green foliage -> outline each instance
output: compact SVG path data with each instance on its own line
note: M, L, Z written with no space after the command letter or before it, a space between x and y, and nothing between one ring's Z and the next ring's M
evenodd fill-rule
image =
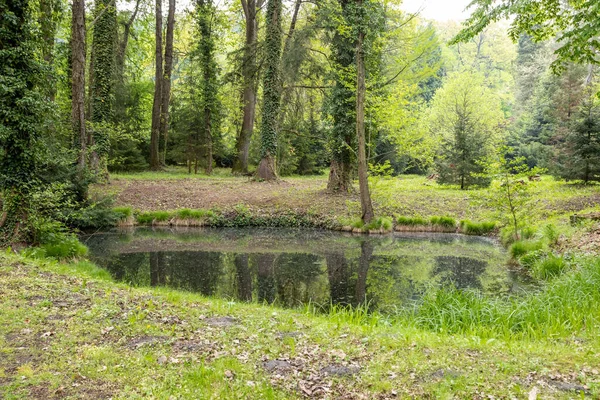
M117 214L120 221L121 220L125 220L133 216L133 211L132 207L115 207L114 209L113 207L113 212Z
M446 216L435 216L430 218L430 223L433 225L437 225L445 228L452 229L456 228L456 221L454 218Z
M543 227L543 236L548 242L551 246L556 245L558 242L560 237L560 233L556 226L552 224L548 224Z
M482 174L485 168L482 164L490 155L494 147L500 143L500 135L497 129L503 118L499 100L486 86L482 75L471 72L464 72L450 75L443 87L437 91L433 99L429 119L431 134L439 138L440 144L440 151L436 162L436 170L439 174L438 182L444 184L459 184L462 190L474 185L481 186L487 186L490 182L490 178Z
M30 203L30 192L37 186L36 177L39 153L40 121L44 115L44 109L42 99L35 86L40 84L42 70L35 53L31 24L30 1L15 0L3 3L0 15L0 122L0 187L3 197L3 210L6 214L0 228L0 244L5 245L14 242L31 240L32 230L30 224L30 217L27 213Z
M466 27L454 38L452 42L468 41L483 31L490 23L503 19L511 19L510 37L515 41L523 34L530 35L536 41L548 40L557 34L557 41L560 45L555 52L557 56L553 64L555 72L563 71L568 62L576 62L582 64L599 64L597 54L598 44L595 39L600 29L600 23L596 17L598 13L598 3L593 0L587 0L570 3L554 1L516 0L518 1L504 0L492 4L487 0L476 0L471 4L476 7L469 19L465 22Z
M281 81L280 72L282 37L282 27L281 23L282 9L282 0L267 0L266 18L267 22L266 27L265 54L264 64L265 68L263 80L263 97L261 131L261 158L274 157L277 153L277 125L280 109Z
M495 231L497 226L496 222L490 221L479 222L475 222L468 220L460 220L460 227L462 232L468 235L476 235L480 236L489 234Z
M396 216L396 221L398 225L407 226L422 226L429 225L429 221L423 218L419 217L412 217Z
M516 260L525 255L531 252L539 250L543 247L543 243L541 241L537 241L521 240L522 241L517 241L512 244L509 251L512 258Z
M555 255L551 253L534 263L532 267L533 273L536 278L541 279L547 280L558 276L562 274L567 268L567 264L564 257Z
M383 230L387 231L391 230L393 226L393 222L392 219L385 217L378 217L373 219L370 223L364 226L363 229L366 231L383 229Z

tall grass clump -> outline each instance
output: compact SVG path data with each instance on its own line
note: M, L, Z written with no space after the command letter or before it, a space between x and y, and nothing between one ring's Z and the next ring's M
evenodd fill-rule
M418 327L434 331L455 334L459 333L487 337L528 338L538 339L553 336L564 336L583 333L588 329L592 335L600 319L600 276L600 259L587 259L582 262L579 269L550 282L541 290L510 298L492 298L473 291L465 291L453 288L433 289L424 296L421 302L412 310L405 313L404 318Z
M445 216L437 217L439 216L435 216L430 218L430 224L440 226L448 229L452 229L456 228L456 221L455 219L451 217Z
M565 271L567 267L567 263L564 258L565 257L555 255L551 253L546 257L541 259L534 263L532 268L534 276L539 279L543 279L545 280L554 278L560 275Z
M516 260L529 253L535 251L542 249L543 245L542 241L532 241L520 240L522 241L517 241L512 244L509 251L512 258Z
M195 220L203 219L209 217L211 213L209 211L200 209L196 210L189 209L185 208L186 209L181 209L176 211L176 217L180 219L197 219Z
M154 211L148 212L139 213L136 217L137 222L141 224L150 224L156 222L164 222L172 218L171 212L166 211Z
M393 225L393 223L391 219L386 217L379 217L374 219L368 224L364 227L364 230L378 230L382 229L386 231L388 231L392 229Z
M429 223L430 222L423 218L419 217L412 217L396 216L396 221L398 225L405 226L425 226L429 224Z
M496 222L490 221L479 222L479 223L468 220L461 220L460 223L460 227L463 233L470 235L482 236L488 234L492 232L496 229Z

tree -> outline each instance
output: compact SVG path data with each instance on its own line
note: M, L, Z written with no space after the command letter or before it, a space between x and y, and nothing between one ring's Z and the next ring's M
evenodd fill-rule
M93 28L92 57L93 65L92 69L91 96L90 100L91 120L94 124L92 138L87 141L93 148L91 159L91 168L101 179L107 179L108 175L107 166L107 158L109 150L109 134L110 126L114 121L115 87L115 70L117 35L117 17L116 6L112 0L96 0L95 7L95 23Z
M586 183L600 180L600 107L598 98L595 96L592 87L588 87L587 92L587 97L583 102L579 111L579 116L566 137L565 143L558 148L559 154L559 175L563 178L571 180L582 180Z
M242 97L242 106L243 110L242 125L236 141L235 151L236 151L232 169L232 173L248 173L248 161L251 137L253 133L257 94L257 85L256 80L258 67L257 66L256 59L258 28L258 10L262 9L263 0L241 0L245 18L245 44L244 46L241 70L243 82Z
M81 176L87 165L87 146L88 140L86 132L85 117L85 77L86 51L85 0L73 0L72 5L71 46L71 58L72 62L71 66L72 86L71 96L72 112L71 116L73 135L73 141L78 152L78 169Z
M215 58L215 40L213 32L213 25L216 10L211 0L198 0L197 5L197 16L200 39L198 45L198 54L203 75L203 79L201 85L201 90L203 106L203 117L202 130L204 134L204 156L206 164L205 169L206 174L212 174L213 156L213 136L219 109L218 94L219 90L217 77L218 71L218 67Z
M160 135L163 139L163 152L162 163L165 164L167 151L169 123L169 108L171 93L171 78L173 67L173 48L176 0L169 0L169 8L167 20L166 37L164 63L164 70L161 82L162 86L161 93L161 98L160 121L159 127Z
M279 118L281 85L280 78L281 44L282 28L281 18L282 12L282 4L281 0L269 0L267 4L267 24L265 44L265 71L263 83L263 97L262 114L261 137L261 160L257 170L257 177L268 181L277 179L276 164L277 138L277 123Z
M565 2L557 0L503 0L495 2L488 0L475 0L469 5L475 7L471 16L465 23L465 27L451 42L456 43L469 40L479 34L491 23L504 18L512 19L509 35L516 42L523 33L529 35L536 41L546 40L556 35L559 46L555 53L557 57L553 64L553 69L558 72L563 70L570 61L580 64L600 64L600 42L598 38L600 31L600 3L595 0L586 0L571 2Z
M439 138L441 144L438 157L436 161L436 168L439 175L438 182L446 184L459 184L462 190L472 185L480 185L489 184L489 181L480 175L483 171L482 163L500 141L499 128L503 118L499 102L492 92L487 88L481 75L468 71L450 75L442 88L433 97L429 118L431 133Z
M36 188L37 145L40 135L39 121L43 115L42 100L37 88L40 83L42 75L41 67L37 60L34 47L29 2L25 0L2 0L0 4L0 82L0 119L2 123L0 127L0 187L2 191L2 214L0 218L0 242L4 245L30 242L33 236L33 219L28 213L31 203L31 193Z
M155 62L154 97L152 111L151 140L150 143L150 166L152 170L160 170L159 144L160 138L161 108L162 107L163 69L162 35L163 31L162 24L162 0L156 0L155 5L155 15L156 19L155 26Z
M367 159L366 154L365 123L366 76L364 46L365 36L365 28L362 24L365 20L358 19L358 38L356 44L356 61L357 79L356 102L356 129L358 141L358 169L362 217L362 221L366 224L370 223L374 216L373 208L369 191ZM363 6L363 0L357 0L357 7L360 13Z

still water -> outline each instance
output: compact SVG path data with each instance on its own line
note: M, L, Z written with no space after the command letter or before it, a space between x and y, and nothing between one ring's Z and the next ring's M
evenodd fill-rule
M297 307L307 303L355 305L366 302L373 308L383 312L407 305L416 300L431 286L452 285L460 289L472 289L495 295L513 292L519 288L521 282L506 267L507 256L502 248L491 239L450 234L431 234L397 233L387 236L355 236L331 231L251 228L238 229L170 228L133 228L84 236L82 240L89 246L92 260L110 272L115 279L137 286L167 286L233 300L274 303L286 307Z

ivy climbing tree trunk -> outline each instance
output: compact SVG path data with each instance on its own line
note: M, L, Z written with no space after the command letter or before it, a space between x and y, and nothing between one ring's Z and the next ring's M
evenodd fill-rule
M81 178L87 164L87 138L85 122L85 81L86 47L85 6L85 0L73 0L72 5L71 46L71 64L72 85L71 89L72 105L72 118L73 140L75 148L78 150L78 159L77 163L79 172Z
M107 161L109 149L109 124L114 123L115 75L115 70L117 35L117 13L114 1L110 0L96 0L95 7L96 18L93 28L92 52L93 62L92 95L90 99L91 107L91 120L93 124L93 149L91 157L91 168L99 179L108 180Z
M333 119L333 125L329 140L331 151L331 158L329 178L327 187L329 191L342 193L350 191L352 187L352 167L355 157L352 151L355 145L355 125L356 121L355 112L356 106L354 89L356 85L353 74L355 51L355 40L342 29L337 28L334 32L332 46L332 61L334 65L334 79L335 83L330 96L329 106L331 115ZM340 4L344 24L348 24L349 16L351 9L349 0L341 0Z
M356 129L358 141L358 169L362 218L363 222L366 224L370 223L374 216L368 182L368 174L366 154L365 123L366 74L365 67L364 41L365 35L363 26L358 20L358 38L356 46L356 59L357 79L356 102ZM363 5L363 0L357 0L357 4L359 11Z
M163 145L162 164L165 165L166 159L168 139L169 121L169 108L171 88L171 79L173 67L173 47L174 33L176 0L169 0L169 7L167 20L165 49L164 66L164 72L162 82L162 90L161 94L162 100L161 105L160 134L163 139Z
M31 199L31 192L35 188L36 172L37 141L39 137L39 121L43 119L41 97L36 89L41 82L41 68L37 61L33 40L29 0L13 0L0 2L0 76L2 80L0 87L0 122L2 120L0 140L0 188L2 192L2 214L0 218L0 244L5 246L31 242L34 235L29 214Z
M39 24L42 37L42 56L44 60L48 65L50 67L45 84L47 88L46 92L50 101L54 103L56 95L56 87L55 76L53 71L54 51L54 46L56 38L56 33L61 13L61 1L57 0L40 0L39 5L40 9Z
M262 7L262 0L258 1L254 0L241 0L245 18L245 45L243 53L242 68L243 85L242 94L242 101L243 113L242 126L236 141L236 157L233 163L232 172L235 174L244 174L248 173L248 161L251 138L253 133L255 116L257 83L256 78L257 74L256 55L257 36L258 32L257 10Z
M155 82L153 106L152 111L151 132L150 155L150 166L152 170L160 170L159 146L162 97L163 56L162 49L162 0L156 0L155 5L155 16L156 20L155 29Z
M280 108L280 95L281 91L280 86L280 73L282 28L281 25L282 4L281 0L269 0L267 6L267 26L265 44L265 72L263 86L263 100L262 115L261 138L261 160L257 170L257 178L269 181L277 179L276 166L277 134L277 128L278 116Z

